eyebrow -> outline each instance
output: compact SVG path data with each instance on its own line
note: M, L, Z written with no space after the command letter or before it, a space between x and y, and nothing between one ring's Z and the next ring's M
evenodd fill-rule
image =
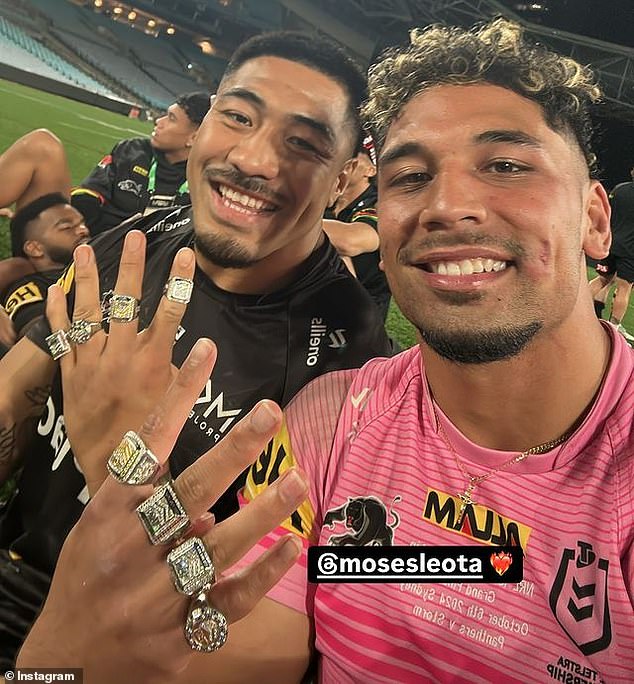
M331 127L321 120L302 114L295 113L288 116L297 123L305 125L311 128L316 132L327 139L330 144L335 144L335 136ZM265 101L258 95L252 91L242 87L236 86L225 91L216 97L220 99L226 97L235 97L240 98L260 108L265 109L266 105Z
M473 140L475 144L490 144L501 143L514 144L541 149L542 145L538 139L520 130L512 130L500 129L496 130L485 131L475 136ZM384 165L404 157L413 156L422 156L426 154L426 147L421 143L412 141L408 141L387 150L379 157L378 164Z
M513 130L502 129L486 131L475 136L474 141L476 144L499 143L508 143L537 148L543 147L538 139L520 130Z
M421 143L411 141L409 142L405 142L383 152L380 156L378 161L378 165L381 166L407 156L421 156L425 153L426 149Z

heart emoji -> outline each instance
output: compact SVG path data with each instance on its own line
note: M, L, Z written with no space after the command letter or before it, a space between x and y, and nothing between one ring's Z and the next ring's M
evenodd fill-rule
M491 564L495 570L500 576L504 575L512 563L512 557L511 553L507 552L499 552L497 553L492 553L490 559Z

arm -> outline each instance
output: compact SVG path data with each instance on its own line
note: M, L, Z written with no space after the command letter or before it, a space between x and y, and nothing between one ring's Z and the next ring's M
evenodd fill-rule
M21 447L24 443L26 430L31 420L40 416L44 410L50 391L50 387L56 366L51 357L26 338L15 344L0 361L0 431L0 482L4 482L18 464Z
M72 188L71 193L71 204L82 213L87 224L91 229L100 216L103 205L111 200L113 195L113 187L115 176L114 162L113 161L120 143L118 143L109 154L102 158L98 164L79 186Z
M126 681L204 682L253 681L261 682L298 681L308 662L311 640L308 619L261 599L291 567L299 555L300 546L292 534L283 537L254 562L233 575L227 572L255 543L294 511L307 495L306 480L294 469L231 518L215 526L201 518L227 485L255 459L281 425L281 410L270 401L262 402L215 447L178 476L173 487L212 558L219 578L208 591L208 602L223 613L230 624L229 643L216 652L202 656L192 651L182 633L190 599L175 592L165 560L169 548L150 545L134 509L151 494L151 486L126 486L107 478L66 540L59 559L48 599L17 659L20 667L82 667L90 684L109 684L125 675ZM145 420L138 433L160 462L164 464L185 420L211 372L216 350L209 341L199 340L165 396Z
M0 305L0 343L10 348L16 341L16 336L12 321L4 308Z
M342 256L353 257L363 253L375 251L379 248L379 239L378 234L372 226L362 221L356 221L352 223L346 223L341 221L330 219L324 219L322 223L323 229L332 244Z

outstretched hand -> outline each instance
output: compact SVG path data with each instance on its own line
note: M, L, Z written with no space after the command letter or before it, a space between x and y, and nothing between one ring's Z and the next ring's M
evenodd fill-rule
M109 334L100 329L85 343L74 345L72 351L60 359L64 400L64 414L66 430L76 459L83 472L90 494L94 494L105 478L107 458L126 432L138 425L164 393L177 371L171 364L172 348L177 330L186 308L186 304L162 298L150 326L138 333L138 318L128 322L110 321ZM92 248L82 244L74 252L75 286L73 321L101 322L102 317L97 266ZM137 230L126 235L114 292L140 299L145 263L146 236ZM52 330L68 330L70 326L64 294L59 285L49 288L47 314ZM170 276L192 279L195 267L195 255L191 249L183 248L176 254Z
M153 492L150 486L121 485L109 475L64 543L45 607L21 650L18 660L19 667L83 667L88 683L98 684L124 680L138 682L170 682L186 667L193 653L185 638L183 628L189 600L174 589L166 561L168 547L151 545L134 509ZM291 534L276 543L254 563L233 576L221 576L261 538L295 510L307 494L305 479L294 469L231 518L213 526L206 513L231 482L254 461L281 425L282 412L272 401L261 401L222 441L185 470L174 482L175 490L214 563L218 579L207 593L209 603L222 612L230 624L246 615L297 559L302 546ZM217 352L209 340L198 340L166 394L141 425L137 433L164 466L190 410L210 374ZM222 657L222 648L215 654L208 655L212 680L214 658Z

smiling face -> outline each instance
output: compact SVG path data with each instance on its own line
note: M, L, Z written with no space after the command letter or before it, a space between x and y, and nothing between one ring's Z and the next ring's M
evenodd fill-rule
M211 109L200 128L188 162L188 179L193 208L197 251L204 265L246 269L257 265L257 277L264 288L280 274L296 266L307 257L321 238L321 220L332 188L352 152L354 133L347 114L348 99L342 86L329 77L305 65L275 57L258 57L245 63L223 81Z
M509 90L488 84L436 86L411 99L390 127L379 161L379 220L382 255L390 286L401 309L420 331L424 341L440 355L458 362L475 363L505 359L518 353L541 331L551 330L562 323L579 304L581 284L586 280L583 250L597 259L606 253L609 209L604 189L590 179L581 152L571 136L553 131L547 124L538 105Z

